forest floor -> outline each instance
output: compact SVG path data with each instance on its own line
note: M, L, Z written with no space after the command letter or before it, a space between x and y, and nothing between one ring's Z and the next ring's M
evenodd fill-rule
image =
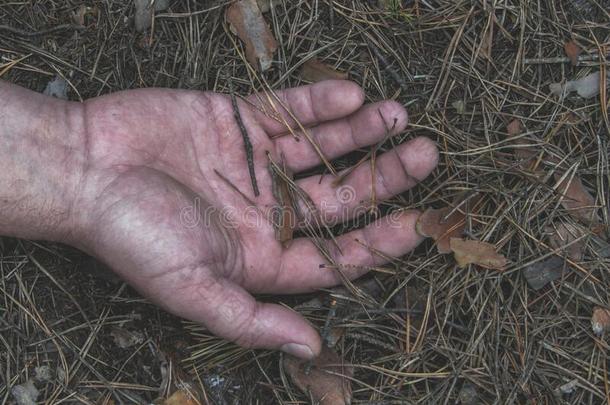
M607 403L610 392L607 330L610 326L610 252L608 237L610 187L607 73L610 55L610 3L606 0L517 0L495 1L435 0L386 1L277 0L264 15L278 44L270 70L260 74L247 67L242 43L229 29L224 13L231 2L175 0L155 15L152 27L142 33L134 29L134 2L103 0L1 1L0 6L0 78L40 92L57 76L68 82L68 98L77 101L121 90L154 86L228 92L228 77L241 95L263 90L263 82L274 90L305 84L302 68L314 57L364 87L368 103L393 98L408 108L411 120L407 130L379 146L382 151L420 135L435 139L441 152L439 167L424 183L381 205L381 211L436 208L457 230L454 236L488 243L508 260L501 270L473 264L459 267L453 254L439 253L438 244L431 238L405 257L398 257L347 288L289 297L261 297L294 307L322 330L327 323L334 336L333 349L352 369L352 404L452 403L473 404L510 403ZM288 379L280 352L243 350L163 311L143 299L102 264L72 248L52 243L0 238L0 403L14 403L17 394L34 394L38 401L104 404L161 402L187 384L203 404L307 403L311 400ZM598 74L596 83L585 98L577 92L551 91L551 85ZM337 168L347 167L366 154L367 149L333 161Z

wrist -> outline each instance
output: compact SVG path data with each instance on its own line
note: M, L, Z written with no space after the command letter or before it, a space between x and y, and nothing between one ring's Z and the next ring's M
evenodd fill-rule
M55 99L0 81L0 191L0 234L24 238L51 240L63 242L69 242L75 229L74 218L74 203L84 174L86 137L84 114L84 107L78 103Z

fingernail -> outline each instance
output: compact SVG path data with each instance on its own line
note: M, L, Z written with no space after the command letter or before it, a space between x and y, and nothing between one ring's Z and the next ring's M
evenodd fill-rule
M303 345L294 343L289 343L281 346L280 350L293 356L305 359L310 359L314 357L314 355L312 351L307 345Z

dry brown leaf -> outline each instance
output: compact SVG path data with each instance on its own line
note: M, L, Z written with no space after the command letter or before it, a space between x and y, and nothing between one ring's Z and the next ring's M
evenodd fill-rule
M249 63L253 65L257 70L264 71L270 68L273 60L273 55L277 48L277 43L266 22L258 5L256 0L241 0L232 4L226 11L226 19L230 23L231 28L244 43L246 48L246 57Z
M507 126L507 132L509 136L515 136L521 134L523 131L523 127L521 121L518 119L513 119Z
M534 170L537 163L535 158L538 154L534 147L524 146L532 143L524 138L520 138L513 141L514 144L519 146L514 148L514 154L518 161L522 161L519 165L520 168L524 170ZM524 128L521 121L518 119L513 119L507 126L507 134L511 137L517 136L523 132Z
M445 207L440 209L429 208L420 215L416 223L416 230L421 236L433 238L436 241L438 253L445 254L451 252L450 243L450 238L460 237L464 231L465 225L465 215L458 209L451 207Z
M188 391L181 389L176 391L169 397L162 402L163 405L200 405L200 402L195 399Z
M310 362L288 355L284 355L284 367L294 384L303 392L307 395L311 395L314 400L321 405L346 405L351 403L352 390L350 380L353 374L353 367L346 366L341 358L331 349L323 345L321 354L317 358L313 360L309 373L305 373Z
M575 176L571 177L569 176L561 181L562 173L555 173L555 180L558 182L557 191L562 197L561 203L568 211L570 215L586 223L599 223L599 219L595 205L595 199L584 186L580 178Z
M505 268L507 264L507 259L502 255L496 252L496 249L494 245L484 242L472 240L464 240L457 238L450 238L450 247L454 254L455 259L460 267L465 267L469 264L476 264L484 268L501 270Z
M301 77L305 80L311 82L318 82L326 80L344 80L348 78L348 74L344 72L339 71L328 65L322 62L317 59L310 59L303 64L301 71Z
M564 50L566 54L570 60L573 66L576 66L578 63L578 58L582 51L581 47L574 41L573 40L566 42L564 45Z
M592 328L595 334L599 336L605 332L610 331L610 312L608 309L596 306L593 310L591 321Z
M582 228L566 223L560 223L555 226L547 229L550 235L549 238L549 244L554 249L561 249L565 247L565 251L568 257L576 261L582 260L585 246L585 241L582 237L584 234ZM578 239L581 239L577 242L573 242Z

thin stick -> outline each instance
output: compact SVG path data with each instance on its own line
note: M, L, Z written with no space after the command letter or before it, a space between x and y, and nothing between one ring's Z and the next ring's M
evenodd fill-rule
M217 170L213 169L214 173L222 180L232 189L241 196L242 196L247 203L257 208L256 203L254 202L246 195L234 184L226 177Z
M237 124L240 130L244 143L248 168L253 190L255 197L258 197L260 194L256 178L256 175L254 166L253 147L247 131L242 119L234 92L232 82L229 80L230 95L233 108L234 116Z
M527 65L534 64L550 64L567 63L571 63L570 58L566 57L549 57L547 58L529 58L523 60L523 64ZM597 61L601 58L596 54L594 55L580 55L577 60L577 66L581 62L593 61Z
M58 31L68 30L72 29L77 30L83 30L86 28L80 25L70 24L62 24L42 30L32 32L26 31L6 25L0 25L0 31L5 31L10 33L16 35L24 37L32 37L41 36L57 32Z

